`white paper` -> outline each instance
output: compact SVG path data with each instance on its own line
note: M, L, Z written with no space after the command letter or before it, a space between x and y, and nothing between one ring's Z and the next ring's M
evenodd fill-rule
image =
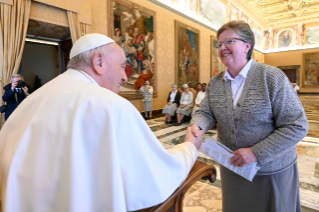
M256 174L259 168L257 165L257 162L252 163L246 165L242 167L236 167L230 164L230 161L234 154L232 154L233 151L219 142L213 138L208 136L204 142L202 144L200 151L201 152L206 155L210 157L223 166L227 168L250 181L252 181L252 180Z

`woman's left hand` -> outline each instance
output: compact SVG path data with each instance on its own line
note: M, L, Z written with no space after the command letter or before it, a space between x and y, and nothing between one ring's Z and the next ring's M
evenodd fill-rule
M251 147L247 148L242 148L237 150L231 153L235 155L231 158L230 164L235 166L242 167L245 165L255 162L258 160L253 151Z

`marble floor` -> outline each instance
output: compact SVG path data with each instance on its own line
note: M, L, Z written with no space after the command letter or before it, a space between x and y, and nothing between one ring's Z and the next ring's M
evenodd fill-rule
M300 181L300 195L303 212L319 212L319 97L313 98L312 96L310 99L303 96L301 99L308 117L310 128L308 135L297 145L298 159L298 165ZM216 182L212 184L207 181L198 181L189 189L185 196L184 203L184 212L222 212L222 201L220 177L218 173ZM165 117L160 117L150 120L146 120L149 126L165 148L170 148L175 145L183 142L186 133L187 123L185 123L180 126L165 125ZM213 164L219 171L219 165L214 161L200 152L198 160L209 164ZM215 130L210 130L204 135L215 137L217 135Z

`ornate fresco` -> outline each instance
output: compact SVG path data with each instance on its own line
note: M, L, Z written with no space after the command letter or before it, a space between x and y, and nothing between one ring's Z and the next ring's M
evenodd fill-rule
M63 40L65 40L71 37L69 27L62 26L54 24L33 20L30 19L29 22L27 32L27 34L31 35L35 35L43 37L52 38Z
M216 30L216 29L220 28L223 24L227 22L227 7L228 3L227 0L186 0L182 1L178 0L149 0L155 3L159 3L169 7L183 14L188 17L206 25L207 26L212 28Z
M125 70L128 80L128 82L122 84L119 94L128 99L143 98L139 90L146 80L149 80L154 89L154 96L156 96L156 79L155 66L156 62L155 49L155 12L152 11L137 4L124 0L110 0L109 10L110 14L109 20L110 20L109 34L123 50L127 58L127 62Z
M302 77L303 81L301 84L302 87L304 92L314 92L314 89L316 90L315 92L318 93L319 91L319 52L313 52L311 53L304 53L303 56L303 68L301 72Z
M300 23L304 23L318 21L319 19L318 15L319 11L319 0L284 0L286 1L280 0L234 0L234 2L239 2L247 8L260 20L266 25L270 28L275 27L281 27L288 26L292 23L295 24Z
M176 57L175 66L177 71L175 79L177 86L181 88L183 84L187 84L195 89L196 89L196 83L199 82L199 58L200 58L199 54L200 50L199 51L200 46L199 41L199 30L189 26L175 20L175 53Z
M299 47L303 47L312 45L319 45L319 35L318 37L319 28L318 24L319 20L319 0L289 0L285 1L281 0L231 0L227 1L223 0L186 0L182 1L178 0L148 0L156 3L158 2L168 8L178 11L193 20L198 21L216 30L224 23L231 20L242 20L250 24L255 35L255 48L260 51L279 51L287 49L295 49Z

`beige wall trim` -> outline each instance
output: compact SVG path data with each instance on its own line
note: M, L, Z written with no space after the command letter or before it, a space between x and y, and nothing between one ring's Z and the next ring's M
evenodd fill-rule
M9 5L13 5L13 0L0 0L0 3L9 4Z
M49 19L42 17L30 15L30 19L39 21L47 23L55 24L61 26L69 27L69 24L64 22L57 21L55 20Z
M39 21L68 27L69 26L67 14L66 10L65 10L38 2L32 1L31 6L30 15L30 19Z
M86 0L34 0L32 1L36 2L51 6L68 11L69 11L80 14L79 15L79 21L84 23L87 24L92 24L91 2L92 1Z
M72 6L72 3L76 3L76 1L68 0L33 0L34 2L38 2L43 4L55 7L65 10L66 10L79 13L79 8L76 6L78 5Z

